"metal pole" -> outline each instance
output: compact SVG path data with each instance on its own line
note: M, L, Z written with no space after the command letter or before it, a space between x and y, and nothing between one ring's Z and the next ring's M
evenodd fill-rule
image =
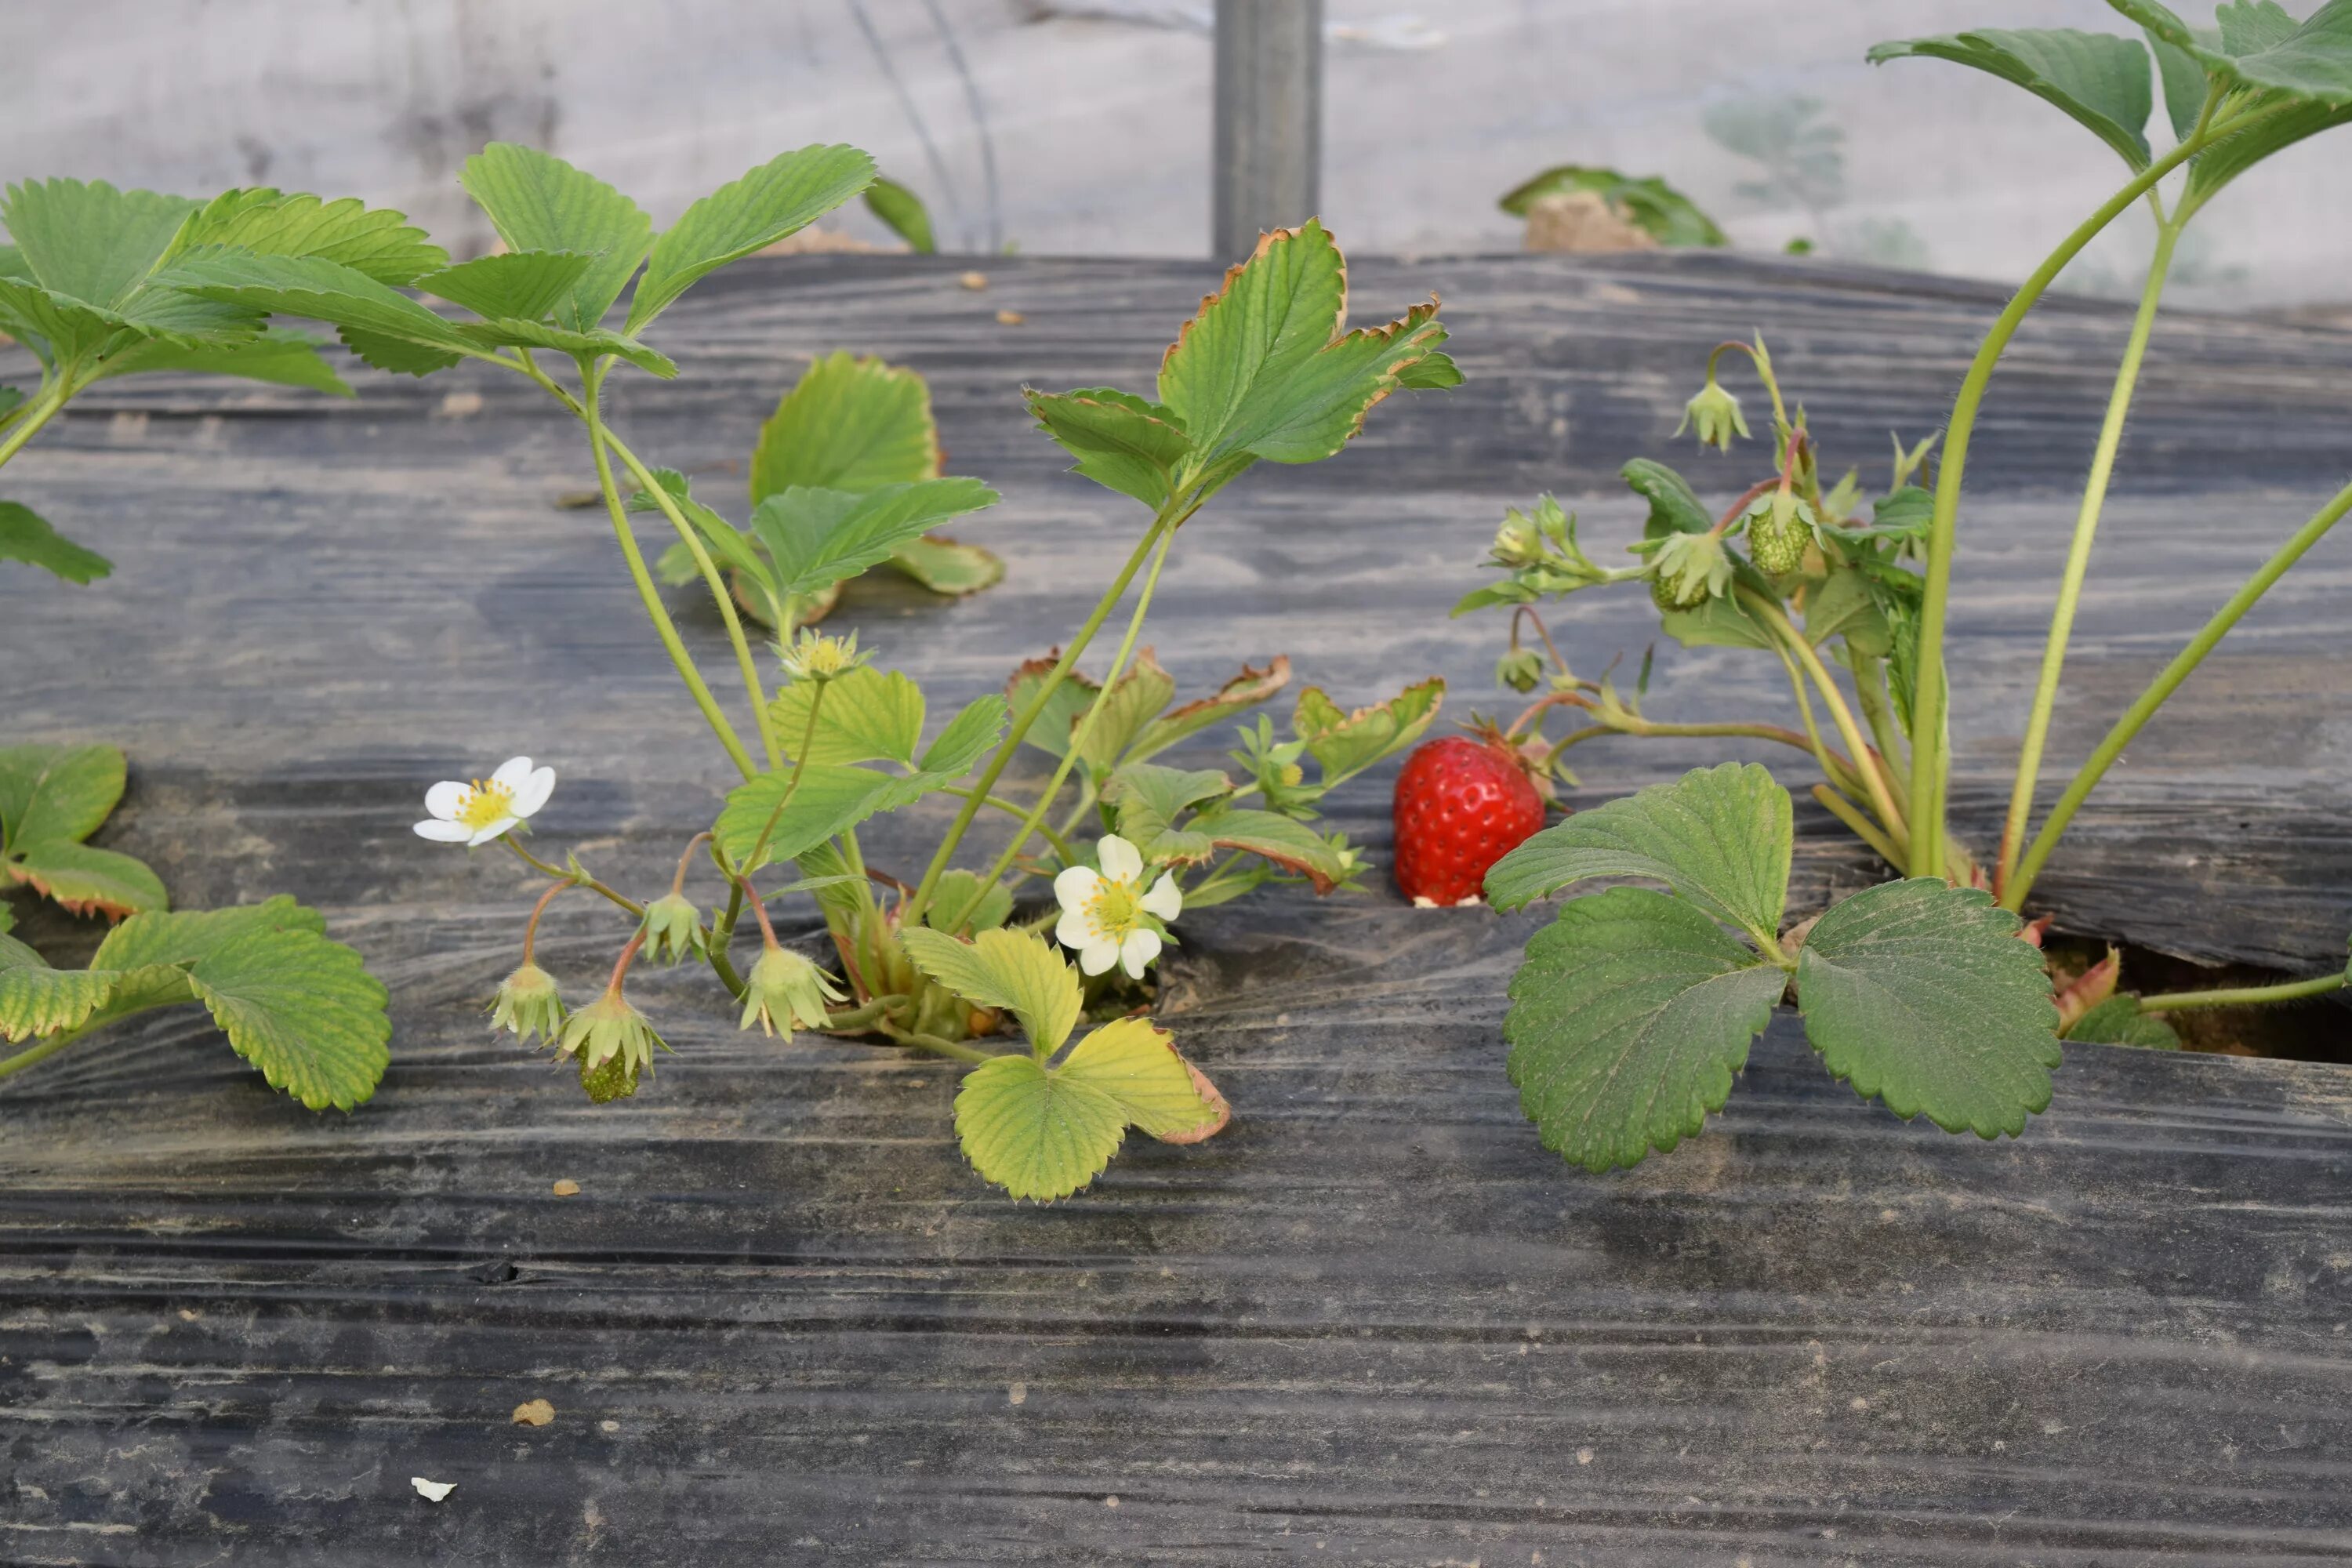
M1215 16L1212 244L1215 258L1235 261L1249 253L1262 230L1299 223L1318 212L1322 95L1322 0L1217 0Z

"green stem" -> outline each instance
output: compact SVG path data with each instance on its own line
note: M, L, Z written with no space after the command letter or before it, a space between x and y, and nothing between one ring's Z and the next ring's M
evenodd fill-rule
M1829 784L1818 784L1811 792L1814 799L1859 837L1891 867L1900 867L1903 859L1900 850L1847 797Z
M760 771L698 670L673 621L661 602L659 591L643 558L614 482L605 433L598 411L599 385L593 378L587 382L577 407L588 427L600 489L607 505L614 529L644 606L673 663L710 727L747 780Z
M1058 828L1047 826L1041 821L1035 825L1034 831L1047 837L1058 856L1066 861L1071 859L1071 850L1066 839L1067 826ZM1026 818L1029 808L998 795L990 795L983 797L982 802L984 805L1016 817ZM961 786L947 785L940 787L940 792L965 797L971 796L974 792Z
M992 1054L926 1033L906 1030L890 1024L886 1017L878 1017L874 1021L886 1036L900 1044L971 1063L978 1064L995 1059Z
M599 894L639 919L643 918L645 907L592 877L583 880L568 868L554 866L538 858L521 847L511 833L499 840L528 865L543 873L585 888Z
M1751 589L1742 589L1739 595L1800 662L1812 679L1831 713L1879 816L1891 834L1900 837L1907 832L1906 821L1895 801L1842 691L1805 637L1794 627L1778 604ZM1916 834L1910 837L1916 849Z
M1044 790L987 873L982 877L970 901L946 927L950 932L959 931L993 884L1004 875L1030 835L1037 829L1085 747L1100 715L1108 703L1137 642L1176 531L1171 528L1161 532L1127 628L1101 687L1072 734L1070 742Z
M62 1050L85 1036L89 1030L85 1027L62 1031L22 1051L0 1060L0 1079L13 1074L36 1065Z
M2347 987L2347 974L2340 972L2306 980L2263 986L2147 995L2137 999L2143 1012L2175 1012L2200 1008L2281 1003L2330 994Z
M2347 485L2294 534L2209 621L2111 728L2071 781L2032 841L2000 898L2003 907L2018 911L2076 811L2136 735L2221 640L2283 574L2352 509L2352 485Z
M1901 781L1899 787L1907 791L1909 761L1887 690L1884 658L1859 653L1848 641L1849 668L1854 679L1858 701L1882 759Z
M1111 584L1025 707L1020 711L935 852L918 888L900 911L900 923L910 926L919 923L952 855L1055 690L1066 677L1157 544L1163 532L1171 529L1172 502L1145 532Z
M2180 231L2177 226L2159 226L2146 282L2109 399L2077 517L2023 739L1994 879L1996 892L2004 888L2022 849L2069 642L2089 563L2094 541L2132 398Z
M896 1007L906 1005L908 998L901 994L876 997L858 1006L827 1014L825 1023L819 1027L827 1032L861 1032Z
M736 605L720 572L695 526L687 518L667 489L658 482L638 458L606 429L602 437L644 489L652 498L690 551L720 613L772 771L782 767L783 757L768 708L767 697Z
M5 437L0 438L0 466L4 466L64 407L70 395L69 380L61 373L58 380L19 411L16 420Z
M2205 145L2206 137L2187 140L2154 162L2073 230L2017 289L1983 339L1967 372L1947 425L1932 512L1917 651L1909 809L1911 876L1942 876L1945 847L1944 793L1949 765L1944 643L1960 489L1976 417L1996 363L2033 305L2068 263L2105 227Z

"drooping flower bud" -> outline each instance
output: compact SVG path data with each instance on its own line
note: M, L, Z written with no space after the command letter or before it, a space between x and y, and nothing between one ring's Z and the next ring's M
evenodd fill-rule
M788 1040L793 1029L817 1027L825 1022L826 1002L845 1000L845 994L838 990L820 967L797 952L771 944L748 974L740 1027L747 1031L756 1025L772 1037L780 1033Z
M572 1014L563 1027L558 1051L576 1058L583 1086L598 1104L635 1093L639 1075L650 1069L655 1047L667 1048L649 1022L616 988L611 988L595 1003Z
M668 965L700 952L706 944L697 907L679 893L667 894L647 905L644 918L645 951L649 958Z
M1674 533L1660 542L1654 555L1654 596L1663 608L1693 609L1709 598L1722 595L1728 590L1732 577L1732 564L1720 539L1712 532Z
M566 1011L553 977L534 963L526 963L511 973L500 985L492 1009L493 1027L508 1029L525 1042L536 1037L555 1038L565 1024Z
M1750 435L1737 398L1720 386L1710 374L1704 388L1686 404L1683 421L1675 433L1678 437L1693 426L1701 444L1729 451L1734 434L1744 439Z
M1534 648L1519 647L1509 650L1498 659L1496 672L1498 684L1522 693L1529 692L1540 682L1543 671L1542 657Z

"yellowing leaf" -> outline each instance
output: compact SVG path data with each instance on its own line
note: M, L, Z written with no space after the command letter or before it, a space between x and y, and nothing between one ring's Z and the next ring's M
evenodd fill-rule
M1214 1119L1218 1110L1198 1092L1190 1066L1175 1049L1172 1036L1141 1017L1118 1018L1091 1033L1072 1048L1056 1071L1058 1076L1086 1083L1103 1091L1118 1104L1128 1122L1157 1139L1192 1132Z
M367 973L356 952L304 930L250 931L188 965L188 983L226 1035L234 1049L261 1070L268 1083L317 1111L331 1105L348 1111L371 1096L389 1064L385 988Z
M1070 1194L1093 1181L1123 1141L1127 1116L1117 1100L1097 1087L1052 1071L1026 1054L995 1057L966 1075L954 1103L956 1126L962 1152L982 1177L1002 1186L1014 1198L1050 1201Z
M1445 689L1444 679L1434 677L1408 687L1392 699L1349 711L1342 710L1318 688L1302 692L1293 717L1293 729L1322 768L1326 786L1346 779L1412 744L1427 730L1441 706Z
M1045 939L1033 932L1001 930L982 931L971 943L927 928L901 931L900 938L912 960L925 973L968 1001L1013 1012L1019 1018L1037 1055L1049 1055L1067 1038L1078 1017L1083 997L1079 977Z
M861 666L824 686L822 704L814 702L819 685L803 680L784 686L770 706L774 731L788 757L797 759L809 731L814 705L815 728L806 748L811 763L847 764L884 758L912 764L921 736L927 710L923 695L914 681L902 673Z
M861 493L882 486L940 478L940 457L927 384L918 374L871 356L860 358L841 350L814 362L762 425L751 464L750 499L753 505L794 485Z
M158 878L145 864L128 855L54 838L24 845L0 864L0 870L77 914L101 914L116 920L142 910L161 910L168 904L168 896Z

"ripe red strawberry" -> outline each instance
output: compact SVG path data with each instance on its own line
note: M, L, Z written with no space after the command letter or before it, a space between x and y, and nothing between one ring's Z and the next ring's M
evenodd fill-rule
M1453 735L1429 742L1416 749L1399 774L1394 798L1395 877L1401 891L1411 900L1448 906L1480 897L1485 872L1497 860L1544 826L1545 804L1511 746L1498 736Z

